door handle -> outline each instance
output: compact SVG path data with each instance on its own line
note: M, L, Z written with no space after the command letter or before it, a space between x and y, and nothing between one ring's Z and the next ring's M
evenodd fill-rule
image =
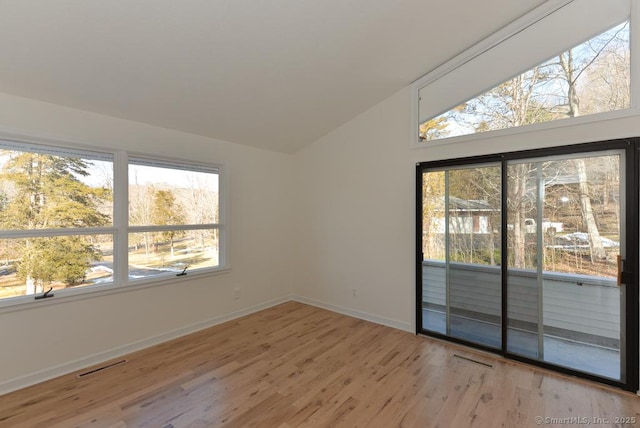
M622 273L624 262L624 260L622 260L622 257L619 253L617 258L618 266L618 272L617 283L619 288L622 284Z

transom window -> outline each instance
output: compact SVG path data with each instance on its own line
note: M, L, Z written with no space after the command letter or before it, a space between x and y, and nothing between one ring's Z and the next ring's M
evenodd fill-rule
M595 0L587 2L569 1L548 2L551 6L542 6L528 15L420 79L413 84L415 108L414 133L415 141L424 145L432 141L480 133L510 129L597 114L603 115L622 110L631 110L633 99L630 33L631 22L635 16L631 14L631 3L627 0ZM571 32L564 31L567 24L575 22ZM554 6L554 10L542 9Z
M430 140L522 126L579 116L625 109L630 107L630 71L629 22L627 21L549 60L434 118L420 124L419 140Z

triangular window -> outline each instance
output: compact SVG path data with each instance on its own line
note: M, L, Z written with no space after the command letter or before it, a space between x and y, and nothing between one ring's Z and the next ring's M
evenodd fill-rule
M545 62L435 117L419 123L419 140L426 141L516 127L574 117L626 109L630 107L630 62L629 21L626 21L576 46L557 55Z

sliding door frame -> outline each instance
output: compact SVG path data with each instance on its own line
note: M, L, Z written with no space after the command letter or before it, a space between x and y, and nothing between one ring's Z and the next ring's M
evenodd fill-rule
M416 169L416 334L429 336L498 354L506 358L527 363L562 373L583 378L618 387L630 391L637 391L639 382L639 329L638 325L639 297L638 291L639 277L639 268L640 215L638 194L640 189L640 137L614 140L503 153L494 155L470 157L418 163ZM507 162L542 157L596 152L622 149L625 153L624 163L625 199L624 209L626 221L621 226L625 237L625 259L622 277L622 281L625 285L625 298L622 302L625 324L620 326L625 335L625 346L620 350L625 366L620 368L625 378L619 381L559 366L546 362L507 352L507 300L508 296L507 283L507 263L501 263L501 348L497 349L458 338L424 329L422 308L423 302L422 286L423 264L422 241L423 237L422 186L423 173L431 170L435 171L457 166L478 165L485 163L500 163L502 179L501 188L501 232L507 231L507 167ZM501 233L501 260L507 260L507 233Z

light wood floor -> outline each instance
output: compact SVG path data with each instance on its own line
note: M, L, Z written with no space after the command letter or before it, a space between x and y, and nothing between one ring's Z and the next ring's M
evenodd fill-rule
M164 428L205 427L484 427L570 426L588 420L591 426L640 426L640 398L632 394L620 392L469 350L294 302L290 302L127 356L128 363L78 379L72 374L0 397L0 427L159 427ZM491 366L482 365L458 356L476 360Z

